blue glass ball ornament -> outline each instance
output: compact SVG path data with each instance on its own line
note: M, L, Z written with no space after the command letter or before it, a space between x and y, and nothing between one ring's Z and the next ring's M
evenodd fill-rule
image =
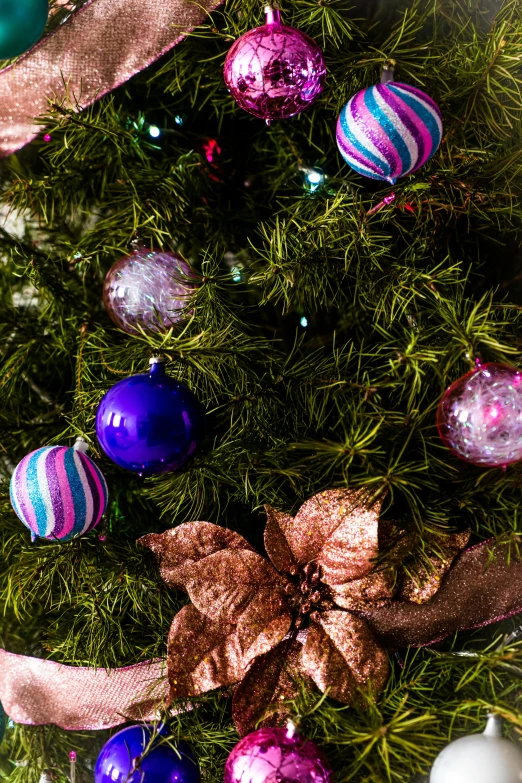
M182 383L166 375L163 357L151 359L151 367L149 373L133 375L115 384L100 401L96 417L96 432L100 445L111 460L121 467L144 476L171 472L181 467L194 453L200 444L204 433L204 409L190 390Z
M102 749L97 760L94 773L94 783L200 783L200 770L195 756L190 746L185 741L179 741L174 748L163 740L168 731L162 727L156 733L151 725L135 725L123 729L109 739Z
M0 0L0 59L12 58L26 51L39 40L44 30L47 21L49 8L48 0Z

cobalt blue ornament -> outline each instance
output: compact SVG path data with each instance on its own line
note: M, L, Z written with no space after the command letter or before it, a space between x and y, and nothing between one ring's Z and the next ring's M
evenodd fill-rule
M44 30L48 15L48 0L0 0L0 59L12 58L24 52L39 40Z
M190 746L185 741L179 741L174 748L164 740L168 732L163 725L156 734L152 726L144 725L134 725L120 731L108 740L102 749L97 760L94 773L94 783L200 783L200 770L196 759Z
M198 400L184 384L166 375L163 358L153 358L149 373L134 375L115 384L103 397L98 408L96 418L96 433L101 446L109 458L121 467L145 476L171 472L181 467L194 453L202 440L204 429L204 411Z

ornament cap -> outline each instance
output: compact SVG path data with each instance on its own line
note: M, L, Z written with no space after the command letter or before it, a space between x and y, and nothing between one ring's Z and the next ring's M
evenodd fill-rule
M383 66L380 80L382 84L388 83L389 82L394 81L394 75L395 61L391 60L386 62Z
M150 369L149 370L150 375L165 375L165 369L166 357L162 355L150 357L149 362Z
M277 6L269 4L265 6L264 11L266 18L266 24L281 24L281 14L280 10Z
M293 739L295 737L299 736L299 730L297 725L292 719L288 719L286 725L286 734L289 739Z
M498 738L502 738L502 720L500 716L493 713L489 713L487 723L483 734L488 737Z
M88 442L82 437L78 437L75 442L73 446L73 449L80 452L85 454L88 452L89 446Z

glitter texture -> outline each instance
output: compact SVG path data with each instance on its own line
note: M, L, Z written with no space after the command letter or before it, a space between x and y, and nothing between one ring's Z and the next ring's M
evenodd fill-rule
M285 717L285 702L295 697L295 676L333 688L337 698L352 698L352 684L365 685L369 671L377 684L385 679L384 651L431 644L464 629L489 625L522 611L522 562L511 541L486 541L461 553L448 571L448 558L467 542L468 531L449 536L442 542L443 558L436 579L405 589L392 599L383 600L386 586L373 591L361 589L361 584L375 575L377 586L383 572L373 570L364 578L333 588L325 584L313 563L300 564L284 534L291 528L299 536L294 517L269 509L265 545L270 554L274 573L240 535L207 522L187 523L161 534L149 534L139 541L154 552L167 585L184 588L210 616L189 604L174 617L168 644L168 684L162 677L162 662L154 661L112 670L71 667L0 650L0 701L15 722L30 724L54 723L68 730L108 728L133 719L151 720L165 708L174 693L194 694L239 681L233 695L233 717L241 735L265 720L280 723ZM362 495L346 490L330 490L305 503L302 518L311 528L302 531L302 540L319 537L325 544L335 532L335 520L347 530L351 525L346 515L367 514L372 507L376 516L380 506L363 505ZM249 556L250 576L241 582L230 571L220 586L213 583L222 553L232 554ZM339 609L348 585L354 585L350 598L351 612ZM322 504L327 510L323 526L318 511ZM212 562L204 587L207 561ZM284 624L291 615L291 626L287 632ZM300 629L301 619L310 625ZM285 594L282 601L278 580Z
M10 482L10 498L14 511L33 536L58 541L66 541L92 530L99 522L107 506L108 492L104 476L94 462L84 453L74 448L55 446L37 449L24 457L15 469Z
M321 92L324 86L326 70L320 47L308 36L297 29L281 24L279 11L267 9L267 24L249 31L234 42L226 57L224 68L224 79L227 87L240 107L253 115L266 121L289 118L308 108Z
M445 577L436 594L426 603L422 605L398 600L362 613L376 637L387 650L395 650L409 646L419 647L437 642L461 630L481 627L507 618L522 611L522 562L512 542L503 543L492 540L470 548L461 553Z
M116 726L128 720L153 720L158 718L167 695L163 661L156 660L108 671L102 668L67 666L51 661L11 653L0 649L0 700L6 712L16 723L32 725L55 724L67 730L99 730Z
M418 169L431 158L439 146L442 135L442 124L441 115L437 105L426 93L411 85L395 82L388 82L366 88L355 94L341 111L337 124L336 139L341 154L350 167L366 177L395 183L397 179Z
M0 72L0 156L7 156L35 138L41 129L33 120L49 111L49 101L62 104L74 111L80 111L120 85L145 68L178 43L197 25L202 23L210 11L219 5L219 1L205 0L195 3L188 0L89 0L85 5L14 64Z
M229 755L225 768L224 783L298 783L329 783L332 779L332 772L326 757L312 741L307 740L284 728L262 728L247 735L238 743Z
M161 332L167 330L187 315L183 312L189 298L194 292L194 274L189 265L179 254L171 252L155 252L145 248L140 248L128 256L123 257L112 266L105 279L103 297L105 308L116 325L129 334L137 334L141 330L152 332Z
M437 411L437 424L442 441L461 459L484 467L503 466L522 460L522 374L517 370L499 363L487 363L475 369L452 384L442 397Z
M240 536L207 522L185 523L163 534L149 534L139 541L154 552L167 583L187 591L193 604L183 608L174 618L168 641L168 673L171 699L191 696L239 681L238 700L233 703L234 720L240 734L252 729L259 719L278 711L278 700L296 696L286 667L314 681L319 688L347 704L354 700L359 687L371 682L375 693L382 688L388 676L388 657L375 641L365 621L335 604L334 590L372 577L378 549L378 521L381 502L375 502L363 491L337 489L324 492L307 500L294 518L268 508L265 545L270 561L257 554ZM309 626L309 631L297 655L294 643L301 629ZM356 602L357 588L352 597L353 607L363 609L368 601ZM242 687L244 678L255 687Z

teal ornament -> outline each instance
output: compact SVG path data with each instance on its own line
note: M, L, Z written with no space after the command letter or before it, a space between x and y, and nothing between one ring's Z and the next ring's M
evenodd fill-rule
M44 30L47 21L49 8L48 0L0 0L0 59L6 59L18 56L27 50L39 40Z
M3 707L1 703L0 704L0 743L2 742L5 732L7 724L7 716Z

